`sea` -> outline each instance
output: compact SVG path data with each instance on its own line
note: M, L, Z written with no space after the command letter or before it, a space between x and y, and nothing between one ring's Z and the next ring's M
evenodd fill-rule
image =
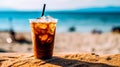
M116 26L120 26L120 13L96 13L92 12L94 13L77 12L45 12L45 16L50 16L54 18L58 19L57 26L57 30L56 28L57 33L67 32L71 32L70 29L70 28L74 28L74 30L75 32L88 33L92 32L94 30L98 30L104 32L111 32L112 28ZM12 11L10 12L0 12L0 31L8 31L12 28L15 32L30 32L31 30L30 26L29 19L33 19L41 17L41 12L36 11L32 12L27 11L25 12Z

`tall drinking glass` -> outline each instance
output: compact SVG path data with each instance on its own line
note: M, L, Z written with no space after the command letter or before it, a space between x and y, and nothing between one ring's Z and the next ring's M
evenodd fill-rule
M32 40L34 52L34 57L40 59L47 59L51 58L53 54L54 42L55 34L56 30L56 26L57 20L52 18L53 19L49 18L45 19L47 18L41 18L39 19L30 19L30 23L32 36Z

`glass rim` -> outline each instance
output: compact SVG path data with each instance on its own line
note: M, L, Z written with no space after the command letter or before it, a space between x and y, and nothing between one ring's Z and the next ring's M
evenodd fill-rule
M34 22L56 22L57 24L58 19L49 20L45 20L33 19L27 19L31 22L29 23Z

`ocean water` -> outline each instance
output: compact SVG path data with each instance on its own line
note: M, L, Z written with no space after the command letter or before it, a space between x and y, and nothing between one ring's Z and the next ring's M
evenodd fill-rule
M46 11L45 16L49 16L48 15L58 19L57 28L57 33L64 32L68 32L70 27L75 27L76 31L77 32L88 33L92 31L94 29L100 30L104 32L110 32L112 28L112 27L116 26L120 26L120 13L86 13L70 12L47 12ZM0 31L8 30L12 27L14 31L19 32L29 32L30 30L30 26L28 18L29 19L37 18L41 16L41 12L0 12Z

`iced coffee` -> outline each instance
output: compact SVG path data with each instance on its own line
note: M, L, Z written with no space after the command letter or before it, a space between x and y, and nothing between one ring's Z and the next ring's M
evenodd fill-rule
M34 19L30 20L31 29L32 35L32 40L34 51L34 56L35 58L44 59L48 59L52 57L54 45L54 41L56 28L56 24L57 20L53 18L49 17L42 17L38 19Z

